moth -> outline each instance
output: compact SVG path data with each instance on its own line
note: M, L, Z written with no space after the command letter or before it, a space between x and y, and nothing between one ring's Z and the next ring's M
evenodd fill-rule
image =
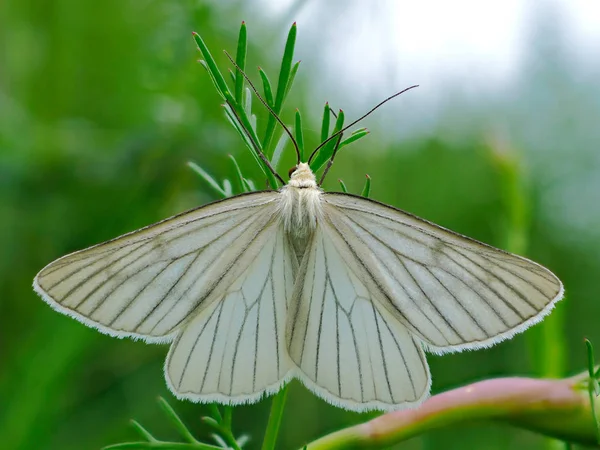
M439 354L491 346L540 321L563 295L563 284L551 271L528 259L499 250L382 203L346 193L322 191L308 163L297 161L287 184L279 189L248 193L205 205L101 244L65 256L47 265L34 279L34 289L51 307L111 336L140 339L148 343L171 343L164 370L168 386L177 397L199 402L252 403L278 390L293 377L298 379L315 394L334 405L355 411L392 410L417 405L429 395L431 378L424 350Z

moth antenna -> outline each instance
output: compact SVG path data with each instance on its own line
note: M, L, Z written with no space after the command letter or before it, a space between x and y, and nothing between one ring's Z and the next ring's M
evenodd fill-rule
M371 114L380 107L389 101L402 94L410 90L419 86L420 85L414 85L398 92L389 97L382 101L362 116L343 128L339 131L328 138L316 147L311 154L308 160L308 164L319 150L326 144L330 141L362 120Z
M225 54L230 61L242 75L252 90L263 105L267 108L270 113L282 127L287 134L291 140L294 146L297 157L297 164L300 164L300 151L297 143L292 133L284 123L275 112L262 97L252 82L246 74L237 64L228 52L224 51Z
M343 133L338 133L338 138L335 146L331 156L323 172L319 181L318 186L321 186L325 178L333 163L333 161L336 155L340 145L343 135Z

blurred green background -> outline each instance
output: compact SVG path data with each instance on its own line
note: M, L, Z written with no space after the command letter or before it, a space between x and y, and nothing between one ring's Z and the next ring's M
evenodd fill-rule
M233 153L260 187L262 181L252 159L223 115L219 100L199 59L190 31L199 31L221 64L228 67L220 49L234 50L240 21L249 21L249 67L264 66L273 81L288 28L302 2L296 2L279 15L261 14L253 2L131 1L78 2L74 0L19 2L13 0L0 4L0 239L0 447L4 449L96 449L108 444L138 439L127 423L133 417L163 439L175 436L155 402L158 395L165 396L199 437L208 435L199 420L205 407L175 400L166 389L161 368L168 348L107 337L51 310L30 288L34 276L45 264L59 257L217 198L185 162L195 160L220 179L235 174L227 153ZM523 252L561 276L568 296L543 324L489 350L429 358L436 392L479 379L507 374L559 376L585 370L584 336L599 344L597 284L600 262L599 204L600 178L598 127L600 96L598 59L587 58L557 25L557 16L547 12L528 23L529 38L522 42L520 73L510 93L475 95L458 88L441 90L436 111L423 118L418 133L405 128L421 121L419 103L430 101L426 90L411 91L409 100L399 99L394 107L400 117L382 109L364 123L373 134L342 152L324 187L337 190L337 179L342 177L352 192L360 193L366 172L373 178L372 197L491 244ZM331 97L353 118L382 98L360 90L341 90L334 82L320 83L319 27L312 27L308 17L299 23L299 45L306 39L301 55L308 65L301 68L283 118L290 122L295 106L303 110L308 143L316 143L319 116L324 99L314 92L332 91ZM289 395L278 448L294 448L328 432L366 418L332 408L294 382ZM529 432L483 423L433 432L397 447L406 449L549 448L553 444ZM259 448L271 401L234 409L234 430L252 437L248 448ZM313 12L326 22L334 11ZM417 84L407 65L403 75ZM330 81L345 74L341 71L327 75ZM459 86L470 85L469 79L459 79Z

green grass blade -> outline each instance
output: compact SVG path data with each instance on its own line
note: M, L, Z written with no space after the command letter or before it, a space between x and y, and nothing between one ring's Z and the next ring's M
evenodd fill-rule
M223 450L223 447L214 446L209 444L201 443L189 444L191 443L169 442L131 442L129 443L115 444L103 448L102 450L141 450L150 449L173 450Z
M369 134L369 132L366 128L362 128L362 129L357 130L354 132L346 139L341 142L338 148L338 152L344 147L364 137Z
M322 121L321 132L321 137L320 142L324 142L329 136L330 122L331 116L330 107L328 103L329 102L326 102L324 108Z
M322 147L312 161L310 166L312 171L316 173L331 157L337 141L336 139L332 139ZM332 135L336 133L342 129L344 124L345 116L343 110L340 110L336 120L336 123L333 130Z
M242 22L239 33L237 50L236 57L236 63L239 68L243 71L245 71L247 52L247 31L245 22ZM236 70L235 83L235 99L238 104L242 104L242 100L243 90L245 80L242 74L239 70Z
M284 96L284 98L286 98L290 91L296 76L300 63L300 61L297 61L292 67L291 69L289 78L287 83L286 90Z
M369 198L371 189L371 179L369 175L367 173L366 177L366 181L365 184L361 193L361 197L362 196L366 198Z
M241 171L241 169L234 156L230 154L228 156L233 163L235 171L236 171L237 178L236 180L240 188L241 192L248 192L247 185L244 181L246 181L245 180Z
M267 103L270 107L274 107L274 100L272 88L270 81L267 75L259 66L258 70L262 81L264 93L264 97Z
M348 193L348 190L344 182L340 179L338 181L340 185L342 192L347 193Z
M198 174L201 178L205 180L207 184L221 196L225 198L228 196L224 189L220 186L214 178L213 178L197 164L191 161L186 164Z
M273 107L275 114L279 115L285 99L286 93L289 92L289 83L297 31L296 23L294 23L290 29L286 43L280 69L277 90ZM262 146L268 158L272 157L271 144L277 122L275 118L271 115L268 120Z
M279 165L285 146L289 139L289 137L286 133L282 133L278 141L272 156L271 162L274 168L277 169Z
M213 403L208 405L211 417L220 423L222 420L222 416L218 406Z
M228 180L230 179L224 179L223 182L223 188L225 192L227 197L229 197L233 195L233 190L232 183Z
M292 63L294 52L297 33L297 27L295 22L290 29L286 43L284 53L280 70L275 104L276 111L279 112L283 105L286 93L290 90L288 87L290 79Z
M183 439L190 443L195 444L201 444L195 438L174 410L167 401L163 397L159 397L158 401L160 406L169 418Z
M224 108L226 112L226 116L230 122L238 132L249 149L250 149L251 153L267 178L269 185L272 189L278 189L278 184L273 174L266 165L260 158L250 138L246 134L236 115L235 114L229 104L225 104ZM254 138L256 143L258 140L255 131L252 127L251 123L245 115L240 115L240 118L245 121L244 126L248 130Z
M214 79L216 88L221 94L225 98L233 99L223 76L217 66L215 61L203 40L199 34L193 31L193 36L196 43L204 59L207 68L209 72Z
M245 93L243 105L244 110L247 116L250 117L251 122L256 133L256 127L255 118L253 121L252 117L254 117L252 113L252 92L249 88L245 88Z
M140 424L136 421L135 420L131 420L131 424L133 428L137 431L140 436L145 439L149 442L157 442L158 440L148 431Z
M206 70L218 94L224 99L225 99L225 97L221 92L220 88L216 79L210 69L207 63L203 60L199 60L199 62ZM231 70L230 73L231 75Z
M296 110L295 117L294 135L300 152L300 162L304 161L304 141L302 123L302 119L299 110Z

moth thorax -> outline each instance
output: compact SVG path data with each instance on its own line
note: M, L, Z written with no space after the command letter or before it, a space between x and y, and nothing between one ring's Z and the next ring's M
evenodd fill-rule
M302 238L311 235L314 230L321 215L321 190L316 187L312 188L296 188L291 184L282 189L282 216L285 229L287 233L294 237Z

